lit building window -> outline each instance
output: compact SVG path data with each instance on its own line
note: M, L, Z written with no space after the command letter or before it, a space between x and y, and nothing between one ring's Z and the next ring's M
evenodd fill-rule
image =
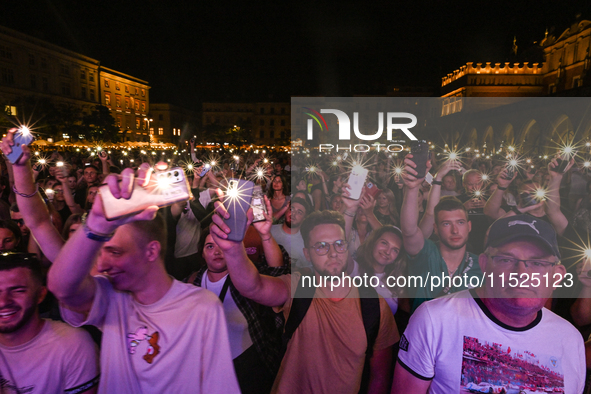
M110 87L110 83L108 79L106 79L105 78L104 83L105 88L109 88Z
M110 106L111 103L110 100L111 99L110 94L105 94L105 104L106 106Z
M158 133L159 135L163 135L163 128L161 127L158 128Z

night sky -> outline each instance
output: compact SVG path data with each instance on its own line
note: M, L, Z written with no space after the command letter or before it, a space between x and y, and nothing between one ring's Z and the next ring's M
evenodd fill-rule
M591 1L513 1L509 2L463 1L407 1L273 2L177 1L150 0L141 1L22 0L1 2L0 24L100 60L102 65L148 81L151 86L151 102L168 102L199 110L202 101L288 101L291 95L347 96L354 94L384 95L391 86L426 86L438 89L442 77L468 62L498 62L513 61L511 50L513 36L517 37L520 59L531 59L525 50L543 38L546 29L558 36L581 14L581 19L591 19Z

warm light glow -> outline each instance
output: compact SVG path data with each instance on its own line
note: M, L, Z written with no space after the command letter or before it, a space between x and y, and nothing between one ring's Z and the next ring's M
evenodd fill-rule
M44 159L40 159L39 158L38 163L44 165L46 164L46 160Z
M57 167L62 167L64 166L64 162L60 161L59 160L56 164Z

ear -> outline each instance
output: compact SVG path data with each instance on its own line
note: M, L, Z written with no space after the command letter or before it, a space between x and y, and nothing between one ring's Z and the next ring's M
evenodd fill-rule
M559 273L561 278L563 278L566 274L567 271L566 270L565 266L561 264L560 264L553 267L555 275L557 273ZM553 276L554 278L554 275Z
M488 257L486 254L482 253L483 254L480 254L478 258L478 262L482 272L486 272L486 266L488 261Z
M47 294L48 291L46 286L40 286L37 296L37 305L41 304L45 298Z
M160 242L153 240L146 245L146 257L150 262L155 261L159 258L160 254L162 248L161 247Z
M469 219L468 222L469 232L471 232L472 227L472 223Z

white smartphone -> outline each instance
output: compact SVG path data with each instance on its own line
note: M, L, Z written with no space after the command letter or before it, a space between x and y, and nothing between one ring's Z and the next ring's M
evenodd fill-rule
M111 193L108 185L104 184L99 187L99 192L101 196L103 204L103 210L107 220L113 220L140 212L150 206L155 205L162 207L168 206L178 202L191 200L193 197L189 185L182 168L174 168L164 171L155 171L150 180L147 187L143 187L139 185L139 180L135 180L132 196L128 199L117 199Z
M368 170L360 166L354 166L350 175L347 183L349 184L350 188L349 193L350 191L350 195L348 198L356 200L360 198L365 181L368 174Z

